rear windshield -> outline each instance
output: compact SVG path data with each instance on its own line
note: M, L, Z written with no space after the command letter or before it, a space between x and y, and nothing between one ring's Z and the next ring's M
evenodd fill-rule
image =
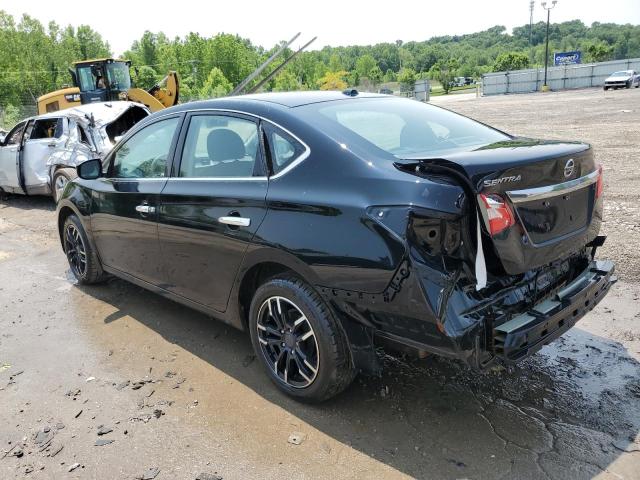
M349 100L312 104L302 107L310 113L316 113L347 134L352 133L369 143L399 158L423 158L463 150L468 150L510 139L507 135L484 125L450 111L412 100L396 98ZM348 144L348 136L344 139Z

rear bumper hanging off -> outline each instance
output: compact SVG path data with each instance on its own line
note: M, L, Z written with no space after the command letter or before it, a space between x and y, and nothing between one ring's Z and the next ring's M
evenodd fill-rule
M594 308L605 295L611 286L617 279L614 274L614 264L610 261L592 261L588 267L568 285L553 296L537 304L531 309L500 325L493 328L493 353L505 363L514 363L534 353L563 334L589 311Z

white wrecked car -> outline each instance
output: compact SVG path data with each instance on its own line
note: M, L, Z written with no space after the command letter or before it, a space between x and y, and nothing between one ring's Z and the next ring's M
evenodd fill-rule
M640 74L633 70L627 70L625 71L620 71L612 73L609 77L605 79L604 86L604 90L608 90L610 88L616 89L619 88L630 88L634 85L637 89L640 85Z
M13 128L0 143L0 190L9 193L32 195L51 195L57 201L68 181L76 177L75 166L90 159L102 158L111 150L117 139L138 122L151 113L144 105L132 102L117 101L116 102L94 103L32 117L22 121Z

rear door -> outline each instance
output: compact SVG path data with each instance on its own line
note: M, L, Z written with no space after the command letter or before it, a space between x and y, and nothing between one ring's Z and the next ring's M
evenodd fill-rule
M51 117L43 119L37 119L28 130L28 137L26 134L21 160L21 167L27 192L31 194L47 194L51 192L49 169L47 162L50 156L55 152L63 148L68 137L67 119L60 117Z
M108 171L106 177L95 180L91 185L92 192L91 225L98 252L103 264L153 284L162 282L162 264L158 242L157 222L158 210L158 197L166 183L168 170L181 120L180 114L168 117L163 117L146 126L116 146L114 151L108 155Z
M217 112L198 112L187 117L179 147L173 174L162 192L159 202L159 239L166 275L164 287L174 293L219 311L225 310L233 282L247 248L266 213L266 196L268 184L264 163L261 131L258 120L249 116Z
M19 155L24 131L27 123L26 121L18 124L9 132L5 138L5 142L0 148L0 188L7 192L14 193L25 193L22 188L22 183L20 178L19 159Z

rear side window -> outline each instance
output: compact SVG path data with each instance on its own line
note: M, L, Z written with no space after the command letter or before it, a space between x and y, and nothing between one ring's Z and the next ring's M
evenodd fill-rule
M116 178L156 178L165 176L168 157L171 150L171 144L180 119L176 117L156 122L140 130L122 144L115 153L112 168L112 176Z
M267 140L270 152L271 166L273 174L277 174L289 166L305 152L305 147L298 141L291 136L270 126L265 126L265 131L267 135Z
M252 121L236 117L221 115L194 115L190 121L180 164L179 176L189 178L243 178L259 175L261 171L259 160L259 140L257 124Z

